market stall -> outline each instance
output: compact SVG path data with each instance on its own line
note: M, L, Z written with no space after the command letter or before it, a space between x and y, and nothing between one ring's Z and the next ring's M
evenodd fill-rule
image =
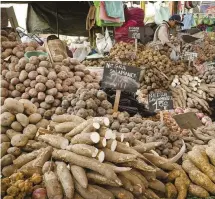
M130 20L126 21L124 14L134 18L140 15L141 8L132 8L115 16L111 9L105 10L105 2L101 3L94 4L98 16L102 10L104 18L95 19L95 23L106 26L111 15L112 25L122 23L116 32L124 34L113 35L120 41L114 44L112 39L109 51L106 46L95 50L85 38L76 38L69 42L52 35L47 40L42 38L43 44L36 41L24 42L18 38L18 33L11 28L1 30L1 198L6 199L125 199L187 199L215 198L215 62L215 37L213 32L203 32L203 37L196 37L195 41L188 43L178 39L178 35L172 36L171 41L174 45L181 45L181 52L172 60L172 50L168 45L161 49L141 43L141 28L145 25L139 21ZM71 42L74 49L81 44L86 46L87 55L81 59L71 58ZM120 3L111 8L123 5ZM132 11L136 14L131 16Z

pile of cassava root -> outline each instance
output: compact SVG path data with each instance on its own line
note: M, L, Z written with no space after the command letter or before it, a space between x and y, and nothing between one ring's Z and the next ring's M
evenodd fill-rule
M81 87L92 89L99 89L98 79L96 75L90 73L90 71L86 69L84 65L80 64L77 60L68 58L68 59L63 60L62 65L52 65L45 56L38 56L40 57L33 56L28 60L27 58L23 57L25 52L33 50L38 50L42 48L37 43L33 42L26 44L20 44L16 42L8 41L2 41L2 49L5 52L9 52L6 56L11 56L9 61L2 60L6 57L2 54L1 81L1 102L3 105L5 98L10 97L17 99L28 99L36 105L41 115L48 119L55 113L59 112L58 107L60 106L63 97L75 92Z
M183 75L180 79L177 75L171 84L170 88L172 92L174 103L174 107L178 107L185 108L187 107L192 108L196 108L199 110L203 110L201 111L209 113L211 112L207 101L211 101L215 96L215 84L209 84L201 83L201 79L197 77L194 77L190 75Z
M168 177L169 183L166 184L166 189L168 198L186 198L189 192L189 195L201 198L206 198L210 196L215 196L215 139L209 141L208 145L201 146L197 146L193 147L192 151L188 152L188 154L183 157L182 169L176 169L170 172Z
M160 157L149 152L157 147L157 143L137 143L134 148L131 144L136 140L127 133L118 132L110 130L110 121L108 117L94 117L87 120L75 115L53 115L52 120L44 125L37 125L42 122L37 114L37 121L33 121L32 114L35 114L36 108L32 103L27 100L18 102L16 99L6 99L4 105L4 112L1 116L1 122L6 129L5 134L1 134L2 139L1 148L2 156L1 161L3 178L1 182L3 188L1 193L3 199L31 197L34 192L34 199L42 199L46 197L51 198L56 197L61 198L65 197L71 199L80 197L79 195L86 199L105 198L121 198L121 194L126 198L159 198L165 196L165 185L160 181L167 179L168 174L167 172L180 167L171 160ZM36 175L43 175L43 183L36 187L32 179ZM31 187L24 189L19 188L26 182ZM18 182L14 182L12 175L17 176L16 180L21 180ZM135 148L135 147L145 151L140 153ZM11 114L6 118L4 114ZM27 129L30 125L32 125L32 129ZM38 132L31 131L35 128ZM14 105L19 102L18 106Z

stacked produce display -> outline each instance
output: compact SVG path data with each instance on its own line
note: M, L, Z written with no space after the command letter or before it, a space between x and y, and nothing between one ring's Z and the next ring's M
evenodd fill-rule
M35 42L23 43L16 41L16 34L12 32L1 31L1 157L1 198L6 199L64 199L148 199L173 198L184 199L190 197L206 198L215 196L215 125L209 116L214 110L209 106L215 95L214 71L212 67L208 67L201 73L192 65L188 66L186 61L180 60L175 62L170 60L168 51L156 51L141 45L134 52L134 44L119 43L114 46L108 59L95 62L87 61L80 63L75 59L71 58L64 59L60 65L53 64L46 55L26 57L24 53L33 51L46 52L45 48ZM108 100L107 94L100 87L99 82L101 78L95 73L90 72L87 67L98 66L104 66L106 60L141 68L139 96L139 101L146 103L148 94L152 91L172 91L175 111L161 111L154 117L144 118L138 114L132 116L125 112L113 112L113 106ZM186 129L181 129L173 118L174 115L181 114L193 111L202 123L202 126L192 130ZM211 42L206 39L204 48L208 62L214 55L212 51Z

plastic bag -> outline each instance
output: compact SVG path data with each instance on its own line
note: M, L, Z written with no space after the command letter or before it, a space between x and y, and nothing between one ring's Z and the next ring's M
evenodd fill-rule
M175 61L179 60L179 56L180 58L179 53L177 54L178 53L174 50L173 49L170 55L170 59L174 61ZM179 46L176 48L181 48Z
M156 8L155 17L155 22L156 24L160 24L164 21L162 20L168 21L168 20L170 16L169 8L167 7L161 7L163 6Z
M76 58L79 62L80 60L80 62L84 60L89 53L91 52L90 43L90 42L83 41L85 42L82 44L71 43L69 48L72 52L73 54L73 58Z
M103 34L97 33L96 36L96 44L98 51L98 52L102 54L106 52L110 52L111 49L113 45L111 39L109 35L108 29L106 27L105 36L101 35Z

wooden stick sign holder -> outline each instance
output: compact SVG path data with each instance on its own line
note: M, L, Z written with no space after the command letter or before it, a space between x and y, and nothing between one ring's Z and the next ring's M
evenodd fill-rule
M116 93L114 105L114 110L113 108L114 112L114 113L118 112L119 102L120 102L121 90L116 90Z
M140 27L129 27L128 37L132 39L135 39L135 55L137 52L137 47L138 39L140 39Z

